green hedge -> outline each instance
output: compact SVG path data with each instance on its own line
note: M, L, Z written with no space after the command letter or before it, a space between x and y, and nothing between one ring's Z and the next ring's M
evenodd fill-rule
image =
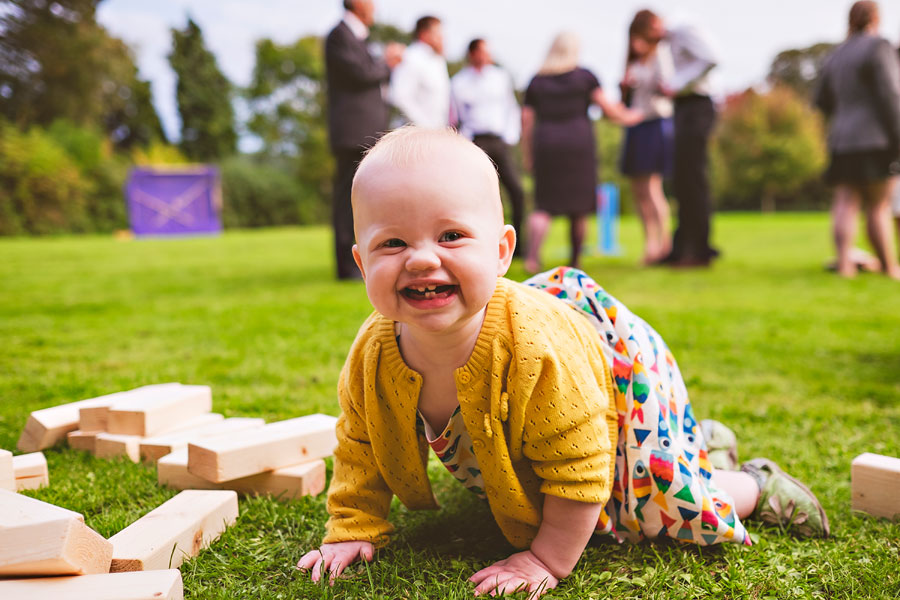
M66 150L45 131L35 128L23 132L9 125L0 125L0 234L8 235L53 233L67 231L85 231L89 229L87 202L90 185Z
M286 168L260 163L252 158L238 156L223 161L221 169L224 209L223 216L224 227L255 227L317 223L327 221L327 207L319 195L311 192Z

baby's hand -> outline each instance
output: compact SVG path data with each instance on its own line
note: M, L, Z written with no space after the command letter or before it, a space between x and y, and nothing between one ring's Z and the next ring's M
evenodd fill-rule
M516 590L530 592L529 598L536 598L557 585L559 581L542 562L530 550L514 554L509 557L475 573L469 580L476 584L475 595L489 593L493 596L504 593L511 593Z
M339 577L346 567L359 559L372 561L374 553L374 547L370 542L360 541L350 541L322 545L319 549L311 551L304 555L297 564L297 568L304 571L311 570L311 579L315 584L319 581L323 572L327 570L330 574L329 580L332 585L336 577Z

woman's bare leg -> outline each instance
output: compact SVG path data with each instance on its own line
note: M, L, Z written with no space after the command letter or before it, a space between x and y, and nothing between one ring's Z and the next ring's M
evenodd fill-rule
M893 180L889 179L882 182L870 184L866 189L865 207L867 231L869 240L881 263L882 271L889 277L900 280L900 265L898 261L891 222L891 209L890 202Z
M671 250L670 215L670 208L663 189L663 180L661 174L654 174L650 176L649 185L655 231L656 231L656 244L658 252L654 260L658 260L669 254Z
M631 188L635 201L637 212L642 224L644 235L644 249L642 261L645 265L654 261L661 252L656 243L659 236L654 218L654 210L651 192L651 176L635 176L630 179Z
M857 269L851 259L851 251L855 241L857 225L857 217L861 200L861 195L859 190L853 186L845 184L838 184L835 189L831 212L833 233L837 256L837 271L839 275L849 278L855 276Z
M537 210L530 215L528 221L528 251L525 259L524 266L527 271L532 274L539 272L541 268L540 257L541 246L549 228L551 221L551 216L545 211Z

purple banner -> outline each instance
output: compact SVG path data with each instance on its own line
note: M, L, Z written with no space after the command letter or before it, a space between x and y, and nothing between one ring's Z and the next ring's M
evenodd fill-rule
M156 236L221 233L221 191L218 170L212 166L193 166L184 168L153 168L137 167L131 171L126 188L126 192L131 228L136 236Z

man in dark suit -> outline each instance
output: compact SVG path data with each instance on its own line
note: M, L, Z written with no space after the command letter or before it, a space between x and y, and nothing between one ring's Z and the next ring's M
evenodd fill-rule
M330 143L336 164L332 204L332 219L334 231L338 279L355 279L361 276L351 256L354 239L351 200L351 186L356 169L366 148L372 145L388 126L388 108L382 96L381 86L389 81L391 69L402 60L403 45L391 44L386 45L383 59L373 56L366 44L368 29L374 22L374 4L372 0L344 0L345 15L328 35L325 44L328 120Z

